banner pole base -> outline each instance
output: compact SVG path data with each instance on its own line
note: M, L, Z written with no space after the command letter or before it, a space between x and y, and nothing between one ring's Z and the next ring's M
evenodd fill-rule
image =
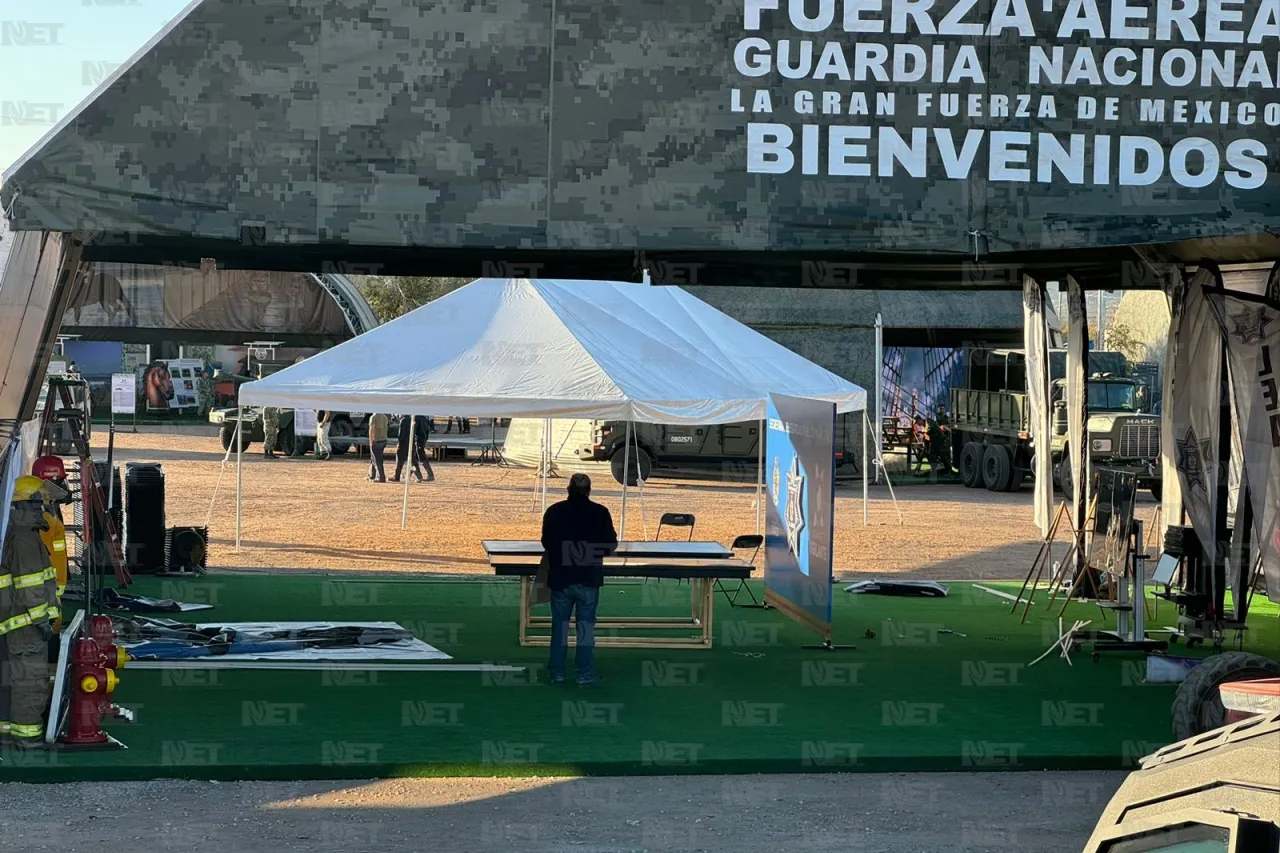
M841 645L833 644L828 640L820 644L802 645L800 649L809 650L837 651L844 650L856 650L857 646L850 644Z

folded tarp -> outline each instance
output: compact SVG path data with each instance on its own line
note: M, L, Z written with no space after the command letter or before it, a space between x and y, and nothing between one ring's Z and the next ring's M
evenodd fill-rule
M363 661L410 662L451 660L451 656L416 638L395 622L345 622L211 623L192 625L157 619L137 619L121 625L121 643L135 660L179 660L214 656L257 661L355 662Z

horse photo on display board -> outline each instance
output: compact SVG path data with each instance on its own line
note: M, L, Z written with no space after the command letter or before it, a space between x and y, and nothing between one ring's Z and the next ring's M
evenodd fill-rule
M147 368L143 378L143 386L147 409L157 409L168 410L175 393L171 374L168 366L162 363L154 363Z

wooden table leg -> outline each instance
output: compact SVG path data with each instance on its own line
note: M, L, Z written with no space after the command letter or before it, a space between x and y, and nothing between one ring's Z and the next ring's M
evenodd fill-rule
M706 648L711 648L713 643L713 619L714 597L714 582L708 579L703 579L702 584L703 600L702 604L703 616L702 624L703 636L703 643Z
M532 591L533 583L533 578L522 576L520 580L520 607L518 639L521 646L528 645L528 631L531 618L531 612L533 597Z

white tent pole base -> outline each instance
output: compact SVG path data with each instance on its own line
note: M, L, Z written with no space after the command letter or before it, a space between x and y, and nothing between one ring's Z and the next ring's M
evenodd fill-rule
M237 425L234 435L236 454L236 524L235 551L239 553L241 545L242 523L242 466L243 444L242 436L243 414L243 406L237 406Z
M416 463L415 448L415 434L416 422L410 414L410 429L408 455L406 469L401 473L404 478L403 490L401 530L407 530L407 515L409 492L409 481L411 473ZM400 449L397 447L398 455Z
M863 516L863 521L864 527L869 526L869 457L868 448L869 442L867 429L865 425L866 419L864 410L864 427L862 430L862 456Z
M882 456L878 452L875 461L877 472L877 482L880 475L883 474L893 504L898 516L900 525L905 523L901 509L896 499L896 496ZM868 429L871 425L867 423Z
M626 432L624 442L624 456L621 513L619 540L625 540L628 499L628 488L631 440L632 430L632 424L629 419L626 423Z
M766 422L763 418L759 424L757 440L757 484L755 502L756 535L762 534L763 500L765 478L764 457L764 449Z

